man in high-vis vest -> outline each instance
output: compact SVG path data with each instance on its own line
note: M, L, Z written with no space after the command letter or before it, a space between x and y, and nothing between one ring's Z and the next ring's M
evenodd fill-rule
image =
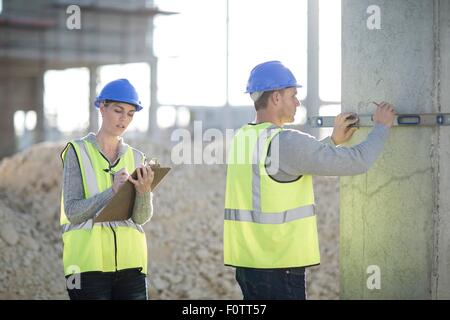
M350 126L358 121L356 114L344 113L337 116L332 136L320 141L309 135L296 130L284 129L283 124L293 122L296 109L300 104L296 96L299 85L291 71L278 61L269 61L258 65L251 71L246 92L250 94L256 110L256 121L240 128L230 144L227 171L224 222L224 264L236 267L236 279L241 288L244 299L306 299L305 284L305 267L321 264L314 203L312 175L337 176L362 174L371 167L382 151L395 115L393 105L383 102L378 105L373 117L375 125L365 141L350 148L338 146L348 140L358 128Z

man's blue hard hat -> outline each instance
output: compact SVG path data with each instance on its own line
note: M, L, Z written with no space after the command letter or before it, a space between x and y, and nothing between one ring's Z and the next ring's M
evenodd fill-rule
M251 93L259 91L269 91L287 88L290 87L303 87L298 84L294 76L291 71L287 68L279 61L269 61L260 64L253 68L251 72L248 80L246 93Z
M105 100L110 100L114 101L127 103L135 106L137 112L143 108L138 96L137 92L133 85L126 79L119 79L110 82L104 87L98 96L95 101L95 105L98 109L100 107L100 103Z

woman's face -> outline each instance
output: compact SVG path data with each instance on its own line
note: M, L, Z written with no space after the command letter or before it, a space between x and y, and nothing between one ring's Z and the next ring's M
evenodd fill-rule
M100 107L100 111L102 115L103 120L102 124L102 128L108 133L112 135L120 136L125 131L132 120L136 109L135 106L126 103L120 102L111 102L107 104L102 103Z

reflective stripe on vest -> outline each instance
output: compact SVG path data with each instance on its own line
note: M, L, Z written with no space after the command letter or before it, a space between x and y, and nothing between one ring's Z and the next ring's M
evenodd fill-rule
M74 143L76 143L80 151L80 155L85 175L86 185L88 189L88 193L86 194L93 195L98 194L99 190L95 173L93 169L93 166L87 152L85 144L82 140L75 140ZM91 165L86 165L89 164Z
M276 213L266 213L255 211L235 209L225 209L225 220L229 220L251 222L262 224L280 224L312 216L314 215L314 205L309 205L307 206L301 207Z
M260 184L260 170L259 165L261 157L261 152L263 152L265 142L269 135L269 129L273 130L274 126L270 126L270 127L266 129L261 131L258 137L256 146L253 152L252 163L253 176L252 185L252 202L254 210L258 212L261 211L261 207Z
M132 150L134 155L135 167L136 168L137 168L143 164L143 161L142 156L137 150L133 149Z
M106 227L129 227L133 228L142 233L144 233L143 227L135 223L130 219L122 221L100 222L93 223L93 219L89 219L89 220L79 224L65 224L61 226L61 229L62 233L63 233L74 230L80 230L84 229L87 230L91 230L95 224L95 226Z

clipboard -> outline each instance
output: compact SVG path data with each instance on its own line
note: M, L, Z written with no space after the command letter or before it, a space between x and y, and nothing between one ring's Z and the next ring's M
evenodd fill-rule
M94 223L98 222L117 221L126 220L130 218L132 214L134 205L136 191L134 185L130 181L126 181L120 188L115 196L111 199L98 216L94 219ZM154 178L151 187L152 193L158 185L171 169L170 167L160 167L158 163L155 165L150 165L154 173ZM131 175L135 180L137 177L137 171L135 170Z

